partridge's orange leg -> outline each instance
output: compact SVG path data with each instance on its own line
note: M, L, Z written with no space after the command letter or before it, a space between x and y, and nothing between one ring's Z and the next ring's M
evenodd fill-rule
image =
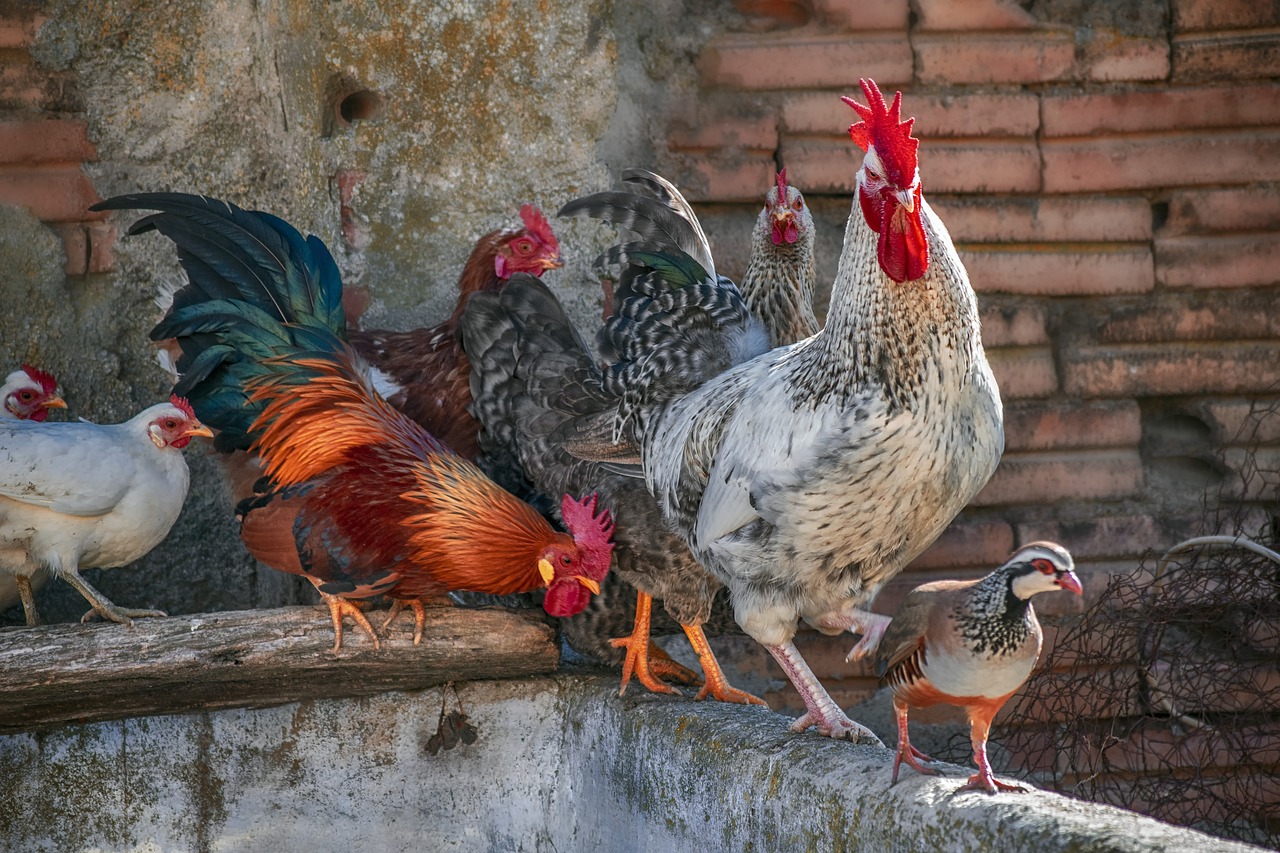
M908 733L908 706L894 699L894 708L897 720L898 736L898 746L895 756L891 781L891 786L897 783L901 763L905 760L908 765L923 775L940 775L937 770L923 766L920 762L933 760L910 744Z
M978 772L972 775L964 786L960 787L957 792L979 790L994 794L1000 791L1019 792L1026 792L1026 788L1020 785L1004 783L994 777L988 760L986 748L990 724L998 705L988 713L976 712L970 708L971 740L974 752L975 762L978 766Z
M648 593L638 592L635 621L631 636L609 640L614 648L626 648L626 654L623 665L623 672L619 696L624 694L633 672L642 685L652 692L659 693L679 694L678 690L662 681L654 675L649 656L651 647L650 638L652 598Z
M329 608L335 631L335 642L332 652L337 655L341 647L343 636L343 616L350 616L356 624L366 632L372 639L376 650L380 650L380 641L372 626L361 610L356 604L333 595L321 592L321 596Z
M720 701L743 704L756 704L768 707L767 703L755 696L746 692L732 687L725 676L706 638L701 625L681 625L698 657L705 675L705 684L695 698L700 701L708 696Z

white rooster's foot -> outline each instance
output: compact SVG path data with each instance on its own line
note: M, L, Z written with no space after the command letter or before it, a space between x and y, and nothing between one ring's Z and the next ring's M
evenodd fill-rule
M819 734L835 739L848 740L855 743L884 746L883 742L869 729L850 719L837 709L836 714L821 715L809 710L791 725L790 730L795 733L802 733L815 726Z
M859 660L876 651L892 619L889 617L867 611L854 609L849 614L849 623L846 629L850 632L861 634L861 638L852 648L846 656L846 662L851 662Z
M167 617L167 612L156 610L124 608L112 605L110 607L94 608L87 611L81 618L81 624L88 623L102 619L106 619L120 624L131 625L134 618Z

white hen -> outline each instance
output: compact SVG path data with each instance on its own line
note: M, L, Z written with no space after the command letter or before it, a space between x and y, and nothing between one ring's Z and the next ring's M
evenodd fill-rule
M43 423L22 421L0 423L0 570L15 576L29 625L39 624L29 578L43 566L75 587L102 617L128 624L133 617L164 615L161 611L118 608L81 578L79 569L123 566L142 557L162 541L177 518L189 487L189 470L180 450L195 436L211 436L211 431L197 420L186 401L176 398L146 409L125 423L105 425L82 422Z

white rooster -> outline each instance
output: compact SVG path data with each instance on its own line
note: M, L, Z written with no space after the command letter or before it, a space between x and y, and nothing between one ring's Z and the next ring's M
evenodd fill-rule
M730 589L736 621L778 661L808 709L792 728L799 732L813 725L825 736L875 740L870 731L849 719L818 681L792 642L800 618L828 634L848 631L864 635L849 656L859 657L874 649L889 620L865 609L883 585L932 542L992 476L1003 449L1003 417L999 394L982 347L975 294L946 229L922 197L912 120L900 119L901 94L887 107L875 83L863 80L869 107L844 99L862 118L849 133L865 152L824 329L804 340L757 355L758 334L733 283L714 275L704 239L633 250L618 292L619 308L601 333L602 353L616 362L605 374L610 391L622 397L610 436L638 441L644 476L669 525L684 536L697 560ZM591 452L605 442L598 427L574 452ZM587 213L628 226L627 216L593 208Z
M29 580L43 566L75 587L102 617L127 624L135 617L165 615L161 611L118 608L80 577L79 569L117 567L141 558L162 541L178 517L189 486L189 472L181 451L195 436L211 437L211 431L200 423L185 400L174 397L168 402L152 406L124 423L103 425L80 421L52 423L16 421L0 423L0 570L15 576L29 626L40 623Z

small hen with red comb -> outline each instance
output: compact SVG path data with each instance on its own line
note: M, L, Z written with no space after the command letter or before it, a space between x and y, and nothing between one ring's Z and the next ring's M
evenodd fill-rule
M76 587L101 617L126 624L136 617L165 615L160 611L118 607L80 577L80 569L119 567L139 559L161 542L177 519L189 487L189 473L182 451L194 436L211 436L211 431L199 422L186 400L176 397L152 407L122 423L0 421L0 570L15 576L29 626L40 623L29 583L32 575L42 567Z
M28 364L23 364L20 369L9 374L0 388L0 418L14 420L28 420L44 423L51 408L66 408L66 403L60 395L56 378L50 373Z

